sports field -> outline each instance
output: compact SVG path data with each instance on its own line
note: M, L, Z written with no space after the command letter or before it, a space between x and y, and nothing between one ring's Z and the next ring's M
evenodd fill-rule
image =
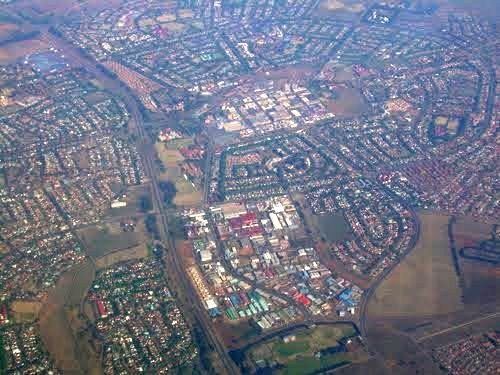
M284 374L310 374L333 367L364 359L365 355L364 352L348 352L342 348L337 352L319 355L318 353L328 348L336 347L341 348L339 342L342 338L352 336L356 333L353 327L348 324L343 325L323 325L308 329L299 329L288 334L286 342L283 337L276 337L266 342L257 345L249 350L248 355L249 359L254 363L266 363L270 365L278 363L277 373Z

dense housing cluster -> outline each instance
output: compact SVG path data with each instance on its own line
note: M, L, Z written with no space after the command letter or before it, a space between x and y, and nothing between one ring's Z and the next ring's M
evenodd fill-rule
M196 357L197 350L192 340L189 329L166 283L160 264L156 259L123 263L105 270L98 275L89 293L88 299L92 302L96 319L95 325L100 338L104 343L104 374L119 374L124 372L166 373L187 364Z
M123 139L110 137L111 132L126 125L128 116L124 105L98 89L89 82L91 76L84 71L72 69L65 64L52 67L48 72L28 62L2 67L4 78L1 89L6 103L1 107L5 113L1 119L5 124L0 131L5 134L0 165L4 174L0 190L0 240L7 253L3 255L0 276L3 288L2 293L6 298L17 297L39 297L57 281L59 275L84 257L80 246L70 229L96 221L109 209L110 203L123 187L139 184L146 178L136 148ZM43 55L43 63L47 64L54 59L54 51Z
M493 374L498 371L500 365L499 354L499 333L494 331L479 335L473 336L455 343L436 349L433 354L437 361L451 374L456 375L460 374L462 375L479 373L486 374Z
M37 331L35 325L17 325L6 328L2 331L0 336L3 351L2 368L8 374L16 374L20 373L27 374L59 374L56 368L52 363L44 349L39 336L37 335Z
M137 200L142 212L129 207L132 218L121 218L118 239L145 215L147 228L154 237L149 249L164 249L178 290L186 301L201 301L193 307L194 320L205 329L209 344L225 358L211 327L250 327L259 333L324 320L358 319L369 291L412 249L420 232L416 209L427 209L499 222L498 86L498 33L494 25L471 16L451 15L437 5L419 1L207 0L126 0L97 5L81 1L59 25L42 29L43 38L58 40L95 70L77 68L55 48L34 52L15 63L0 66L0 327L0 350L8 353L7 369L12 372L46 373L53 367L42 349L34 326L11 325L9 308L15 300L43 301L63 273L86 258L76 232L102 222L110 208L124 208L127 204L117 199L135 185L147 192ZM85 301L95 318L87 328L102 348L101 360L105 374L174 372L195 361L198 353L186 321L165 280L163 259L132 247L103 261ZM471 338L436 350L433 357L452 373L486 372L496 365L497 333ZM120 96L106 91L96 74L107 82ZM191 197L196 202L174 198L175 193Z

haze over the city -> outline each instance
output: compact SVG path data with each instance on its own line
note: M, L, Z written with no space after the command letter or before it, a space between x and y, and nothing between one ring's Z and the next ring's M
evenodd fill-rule
M0 0L0 374L333 374L497 374L500 370L500 226L498 127L500 57L497 0Z

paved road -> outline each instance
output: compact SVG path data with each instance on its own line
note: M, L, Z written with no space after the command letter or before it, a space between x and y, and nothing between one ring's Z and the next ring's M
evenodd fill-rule
M467 322L447 328L431 334L422 337L415 341L419 343L426 340L439 335L444 334L448 332L468 326L484 320L490 319L495 317L500 316L500 312L496 312Z

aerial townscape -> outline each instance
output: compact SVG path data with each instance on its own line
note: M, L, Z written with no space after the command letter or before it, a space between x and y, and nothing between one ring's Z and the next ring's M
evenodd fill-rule
M500 5L487 0L0 0L0 375L107 374L409 374L498 375L500 371L500 86Z

